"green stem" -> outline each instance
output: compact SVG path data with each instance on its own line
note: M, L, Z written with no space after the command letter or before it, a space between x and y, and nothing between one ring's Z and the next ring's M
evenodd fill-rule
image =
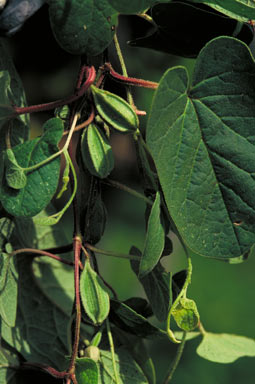
M120 46L117 35L115 32L114 38L114 42L116 50L120 63L123 75L126 77L128 77L127 69L125 63ZM128 85L126 89L127 91L127 97L129 104L133 106L135 105L134 102L131 91L129 86Z
M110 324L108 318L106 320L107 333L110 347L112 359L113 368L114 372L115 380L116 384L120 384L119 381L119 375L118 375L116 363L115 358L114 344L110 327Z
M108 256L116 257L121 258L132 260L135 260L140 261L140 256L130 255L117 253L113 251L109 251L100 249L93 246L91 244L85 243L85 248L87 248L94 252L98 254L102 254Z
M167 321L167 326L166 328L167 334L170 340L175 343L181 343L181 341L176 339L170 327L171 316L174 309L175 309L179 302L182 297L186 295L187 288L191 281L192 271L192 266L191 259L192 258L188 257L188 261L187 276L184 284L181 290L176 299L172 305L168 314Z
M153 19L152 18L152 17L145 13L141 13L143 14L137 14L138 17L142 18L151 23L151 24L155 26L156 25Z
M102 181L104 183L122 190L129 193L130 194L143 200L147 203L151 205L153 205L153 201L142 194L131 188L117 181L112 180L108 179L106 179Z
M170 367L170 369L166 376L165 380L164 380L163 384L168 384L171 380L176 369L180 361L184 349L186 336L186 332L183 332L183 336L180 344L177 350L177 352L173 362Z

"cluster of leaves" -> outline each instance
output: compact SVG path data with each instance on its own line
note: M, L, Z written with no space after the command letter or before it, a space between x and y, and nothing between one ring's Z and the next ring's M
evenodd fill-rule
M230 363L243 356L255 356L255 341L241 336L226 334L214 334L204 330L195 301L187 297L187 290L191 281L192 265L189 252L234 263L246 260L255 242L254 155L255 137L253 131L255 120L255 63L248 46L254 35L248 21L255 19L255 4L247 0L166 1L146 0L83 0L48 0L49 15L53 32L60 46L71 54L81 55L81 66L74 96L44 105L27 107L24 92L4 40L0 40L0 173L1 177L0 192L1 209L0 230L0 306L1 328L0 370L1 383L14 383L19 381L19 369L39 369L67 383L91 384L156 383L155 369L144 343L144 339L168 338L179 346L176 358L178 362L186 339L203 336L196 353L213 362ZM194 73L190 80L186 69L180 66L168 69L158 84L117 74L108 63L101 62L96 74L93 63L98 62L114 37L117 50L116 31L119 14L136 14L152 23L154 30L152 34L132 41L130 45L160 50L185 57L196 57ZM132 247L129 255L118 255L95 247L103 235L107 216L101 193L101 182L117 186L143 199L146 203L146 234L143 250ZM135 297L122 302L100 273L97 265L96 252L129 258L131 267L143 287L147 300ZM132 137L136 145L143 194L108 178L115 165L110 139L113 131ZM139 129L139 111L135 108L129 88L127 88L128 101L104 89L105 76L123 83L156 89L148 118L145 139ZM174 275L163 268L159 259L172 253L170 230L177 235L187 254L187 269ZM54 108L54 116L44 123L41 137L30 139L29 113ZM74 234L65 234L62 215L73 204ZM56 212L53 202L64 194L69 196L60 211ZM157 328L149 319L153 314L162 326ZM172 317L181 331L174 333L171 328ZM168 384L174 372L170 369L164 383ZM180 32L179 21L183 16L185 27ZM74 146L73 133L78 135L78 146ZM60 141L65 137L65 141L60 150ZM207 28L208 34L200 31Z

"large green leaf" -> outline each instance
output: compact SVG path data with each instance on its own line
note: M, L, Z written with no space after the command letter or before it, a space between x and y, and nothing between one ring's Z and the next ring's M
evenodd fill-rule
M24 188L18 190L11 188L3 182L1 193L1 202L6 211L15 216L34 216L47 206L54 194L57 188L60 169L60 157L58 157L42 166L34 170L27 173L27 182ZM52 118L45 123L44 128L44 133L41 137L23 143L18 145L12 149L17 162L22 168L30 167L43 161L58 151L57 145L62 136L63 130L63 123L61 119L56 118Z
M71 0L49 0L49 12L51 24L56 39L62 48L72 54L78 54L97 55L104 51L110 43L114 35L117 22L117 13L109 4L107 0Z
M3 339L10 345L23 355L27 360L39 362L43 364L48 364L58 369L63 370L66 366L66 357L68 353L67 344L67 337L68 317L47 299L42 293L35 283L33 277L31 269L31 258L27 255L23 256L19 255L17 260L19 276L19 292L18 309L16 323L14 328L8 327L3 321L1 325L1 334Z
M7 325L11 327L15 326L17 308L18 290L18 276L15 264L15 260L7 254L1 252L0 257L0 315Z
M223 13L224 13L229 16L241 20L251 20L255 19L255 5L254 1L248 0L189 0L189 1L197 3L204 3Z
M99 363L100 375L98 384L147 384L148 382L141 369L129 354L129 353L121 348L115 352L115 359L118 377L118 383L116 380L113 369L111 352L101 350L101 357Z
M158 262L162 254L164 247L165 234L163 225L161 221L161 205L160 194L161 193L157 192L156 197L151 210L149 218L145 241L144 248L141 258L139 270L139 278L145 277L149 273L151 272Z
M184 241L194 252L208 257L223 258L238 257L249 251L255 240L255 175L254 171L255 157L255 139L253 126L255 122L255 85L254 81L255 69L254 61L249 50L245 44L233 38L222 37L211 41L201 52L197 60L191 88L188 85L188 75L184 67L178 67L168 70L161 80L155 95L147 128L147 140L156 166L168 209L180 235Z
M206 333L203 337L202 341L198 347L197 350L198 355L204 358L213 362L222 363L231 363L240 358L246 356L255 357L255 340L253 339L241 336L229 334L222 334Z

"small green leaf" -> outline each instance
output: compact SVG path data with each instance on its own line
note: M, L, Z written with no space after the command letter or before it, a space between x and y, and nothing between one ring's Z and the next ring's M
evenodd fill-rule
M19 295L17 316L15 326L11 328L3 321L1 325L1 336L7 343L18 351L26 360L35 361L40 361L41 364L45 364L56 367L56 369L62 370L66 368L66 356L68 355L67 338L67 324L69 318L46 297L37 286L34 280L31 267L32 259L26 255L19 255L16 260L19 276ZM29 230L27 225L25 231Z
M15 189L20 189L24 188L27 182L27 178L23 169L19 166L17 162L14 154L12 150L7 148L6 152L5 161L5 176L8 186Z
M95 361L89 358L85 357L86 358L80 358L76 359L76 363L75 368L76 366L75 374L78 384L98 384L98 378L99 374L97 365Z
M18 293L18 279L17 272L13 257L2 252L0 255L0 316L9 327L14 327L16 320L17 305Z
M131 308L125 304L121 302L115 300L111 300L111 307L110 318L111 322L115 324L119 328L122 330L137 336L144 338L158 337L164 335L164 332L158 328L150 324L148 320L144 317L136 312Z
M125 100L118 96L105 90L100 89L94 86L91 86L93 96L97 111L105 122L118 131L123 133L134 132L138 129L139 122L138 118L134 110Z
M206 333L203 337L202 341L198 347L197 350L198 355L210 361L214 362L227 364L233 362L239 358L246 356L255 357L255 340L247 337L229 334L222 334Z
M199 320L199 315L196 304L194 301L186 298L181 298L177 305L172 312L172 316L173 316L179 328L183 329L185 331L189 332L196 328L198 326Z
M165 321L168 315L172 301L172 282L171 273L165 271L159 262L156 267L147 275L143 278L138 279L142 285L145 291L147 297L151 305L154 314L159 321ZM139 267L139 262L131 260L131 266L134 272L138 275ZM141 252L136 248L132 247L130 251L130 254L138 256L141 256Z
M81 275L80 284L81 299L85 311L94 324L101 324L107 317L109 313L110 308L110 304L109 297L106 286L101 278L91 267L88 261L87 261Z
M49 13L51 25L54 34L57 41L63 49L72 54L86 54L90 56L94 56L103 52L111 42L115 32L115 28L117 24L117 13L109 4L107 0L71 0L49 0Z
M151 272L158 262L162 254L164 247L165 232L161 220L161 205L160 194L161 193L157 192L156 197L151 210L149 218L144 248L141 259L139 269L139 273L138 277L141 278L145 277L147 274Z
M122 348L116 350L115 356L115 360L117 369L118 379L118 383L116 381L114 376L112 372L112 357L111 352L101 350L101 358L99 362L100 375L98 384L149 384L140 367L130 355L127 351Z
M1 202L6 211L15 216L34 216L47 206L57 189L60 170L60 156L32 171L27 171L27 182L24 188L19 190L15 190L4 184L1 187ZM48 159L52 155L59 151L57 145L61 138L63 133L63 123L61 119L53 118L45 122L43 135L39 138L27 141L12 148L13 153L19 166L23 168L28 168Z
M112 150L109 141L105 135L102 131L100 127L98 127L94 124L90 124L84 131L82 136L81 143L81 149L83 162L85 166L91 174L100 178L106 178L112 170L114 166L114 159Z

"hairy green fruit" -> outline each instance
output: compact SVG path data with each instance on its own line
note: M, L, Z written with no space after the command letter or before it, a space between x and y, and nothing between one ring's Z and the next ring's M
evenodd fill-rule
M90 124L87 129L83 132L81 143L81 147L82 159L85 166L91 174L100 178L106 178L112 170L114 166L114 159L112 150L109 141L101 129L94 124Z
M105 122L118 131L123 133L134 132L137 130L139 123L137 115L133 109L125 100L118 96L114 94L104 90L96 88L95 86L91 86L93 96L97 111Z

